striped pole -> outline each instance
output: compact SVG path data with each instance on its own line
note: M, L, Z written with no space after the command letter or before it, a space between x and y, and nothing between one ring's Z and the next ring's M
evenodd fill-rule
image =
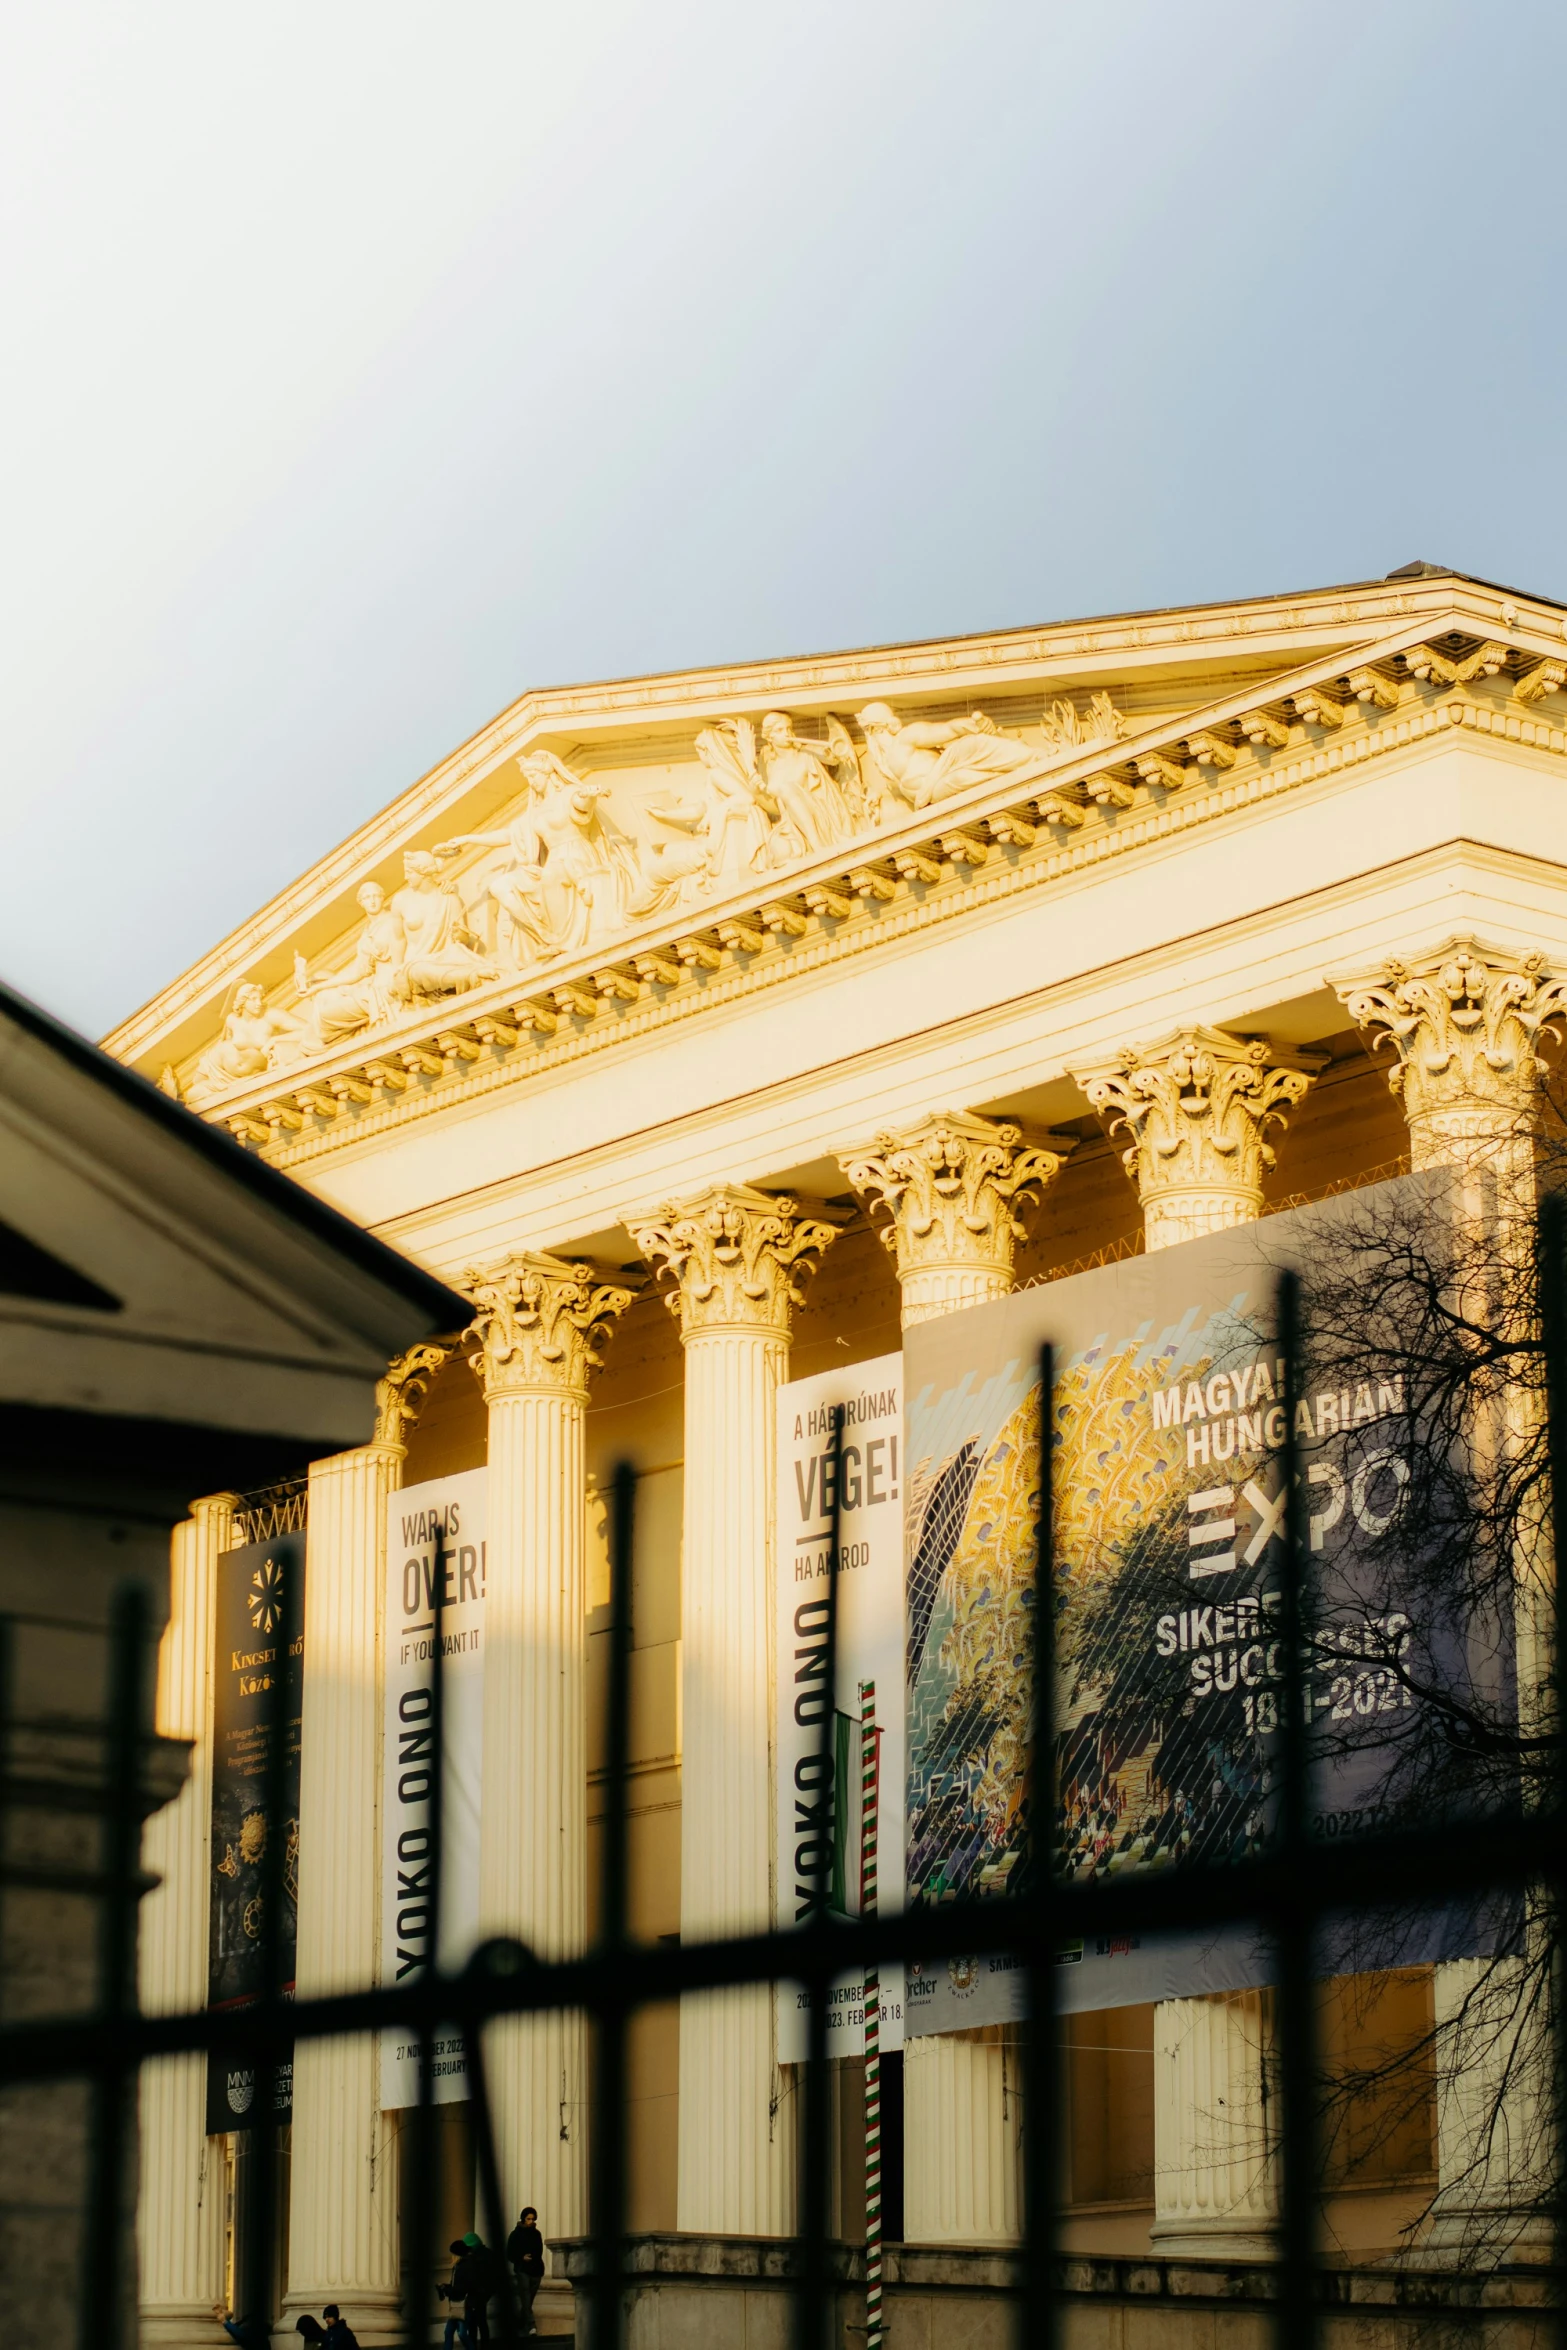
M879 2037L879 1970L865 1972L863 1990L865 2085L865 2178L866 2350L883 2350L881 2093ZM875 1683L862 1681L859 1686L861 1705L861 1862L860 1907L862 1917L871 1918L877 1914L877 1856L879 1800L879 1736L875 1720Z

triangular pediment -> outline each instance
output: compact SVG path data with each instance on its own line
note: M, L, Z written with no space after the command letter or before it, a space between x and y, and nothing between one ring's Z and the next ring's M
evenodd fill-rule
M1430 572L1355 590L528 695L108 1040L112 1049L174 1083L194 1105L266 1134L254 1111L268 1094L285 1124L357 1110L491 1054L697 978L938 883L945 871L1073 844L1130 818L1353 735L1445 689L1539 702L1559 691L1560 609Z

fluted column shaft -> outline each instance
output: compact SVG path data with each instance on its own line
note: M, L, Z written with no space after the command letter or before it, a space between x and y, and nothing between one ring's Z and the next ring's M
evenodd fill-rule
M787 1369L788 1341L774 1330L742 1328L694 1331L686 1346L681 1931L691 1941L765 1930L771 1921L772 1554L775 1519L775 1398ZM683 2001L680 2053L678 2225L706 2233L782 2234L793 2222L789 2139L778 2118L772 1993L767 1985Z
M631 1290L600 1281L594 1268L543 1255L519 1255L465 1277L479 1308L474 1368L482 1379L489 1415L479 1919L482 1936L514 1936L544 1959L578 1955L586 1941L586 1502L584 1428L589 1373L615 1316L630 1302ZM587 2030L581 2014L557 2013L498 2021L486 2034L486 2049L503 2197L510 2213L532 2204L549 2239L579 2234L587 2225Z
M379 1829L382 1721L381 1644L387 1497L401 1483L402 1445L377 1443L313 1463L309 1474L301 1759L297 1982L300 1997L344 1991L379 1980L381 1857ZM396 2339L399 2286L395 2159L380 2106L377 2043L368 2035L299 2044L294 2070L288 2317L335 2300L366 2343Z
M172 1537L170 1613L159 1651L156 1722L159 1735L193 1742L189 1775L176 1800L149 1817L143 1835L143 1865L160 1881L141 1907L139 1971L141 2005L149 2013L183 2013L205 2006L208 1984L208 1885L210 1854L213 1654L217 1559L232 1539L234 1496L223 1493L198 1501ZM223 2236L222 2164L205 2134L206 2060L200 2053L156 2059L143 2068L140 2087L140 2167L138 2241L142 2340L163 2350L210 2350L213 2304L222 2292Z
M685 1352L683 1580L681 1934L689 1942L766 1929L773 1914L774 1826L772 1771L776 1396L787 1370L791 1316L803 1276L835 1235L833 1225L803 1219L794 1200L737 1185L714 1187L696 1200L626 1219L638 1249L674 1280L669 1303L680 1319ZM777 2060L771 1986L684 1997L680 2024L677 2213L680 2230L708 2234L779 2235L792 2228L794 2207L793 2143Z
M1323 1056L1277 1049L1264 1041L1193 1026L1073 1074L1108 1126L1131 1137L1123 1156L1143 1206L1149 1252L1255 1220L1263 1210L1263 1178L1276 1159L1267 1134L1300 1101L1323 1064ZM1255 2258L1271 2254L1278 2189L1276 2159L1266 2131L1266 2005L1261 1993L1247 1992L1160 2002L1155 2007L1155 2243L1175 2256Z
M840 1155L844 1173L872 1211L889 1218L881 1234L898 1267L902 1328L1006 1296L1012 1290L1015 1242L1024 1232L1021 1210L1037 1201L1073 1146L1070 1136L1025 1142L1020 1126L948 1111ZM904 2211L907 2240L960 2245L1015 2240L1020 2214L1020 2140L1014 2101L1007 2094L1011 2050L999 2035L941 2035L912 2038L905 2046Z
M1152 2234L1161 2251L1195 2257L1255 2259L1271 2252L1279 2198L1276 2152L1268 2126L1267 2069L1272 2062L1267 1995L1259 1989L1160 2002L1154 2009L1156 2214Z
M488 1566L485 1617L485 1685L479 1915L482 1935L513 1935L544 1959L580 1953L586 1936L585 1559L584 1395L497 1393L489 1398ZM561 2011L492 2026L488 2041L498 2158L509 2211L533 2202L551 2236L576 2235L586 2226L586 2026L581 2014Z
M906 2241L960 2246L1016 2241L1021 2221L1021 2111L1013 2082L1016 2047L1012 2025L985 2033L925 2035L907 2040L904 2053L905 2131L904 2203Z
M378 1386L374 1442L311 1464L308 1491L301 1755L297 1984L300 1997L352 1990L380 1980L382 1711L387 1504L402 1478L405 1427L450 1346L428 1341L394 1360ZM373 2035L300 2043L295 2055L287 2318L336 2301L366 2346L397 2339L400 2280L395 2143L381 2109L377 2044Z

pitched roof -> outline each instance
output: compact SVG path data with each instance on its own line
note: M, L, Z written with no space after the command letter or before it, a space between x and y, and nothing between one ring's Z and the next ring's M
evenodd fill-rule
M287 1440L319 1453L370 1435L374 1384L392 1356L430 1334L462 1326L472 1309L453 1291L13 991L0 986L0 1406L0 1421L19 1411L70 1413Z

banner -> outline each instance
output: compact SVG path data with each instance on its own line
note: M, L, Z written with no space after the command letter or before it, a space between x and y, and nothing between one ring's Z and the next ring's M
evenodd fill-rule
M220 1553L216 1570L208 2002L215 2009L238 2009L254 2004L265 1992L264 1906L269 1844L282 1835L282 1914L277 1922L284 1992L293 1997L297 1923L305 1537L300 1532ZM292 2058L275 2068L271 2115L257 2111L255 2069L214 2051L207 2065L206 2132L215 2135L291 2118ZM284 1740L282 1820L268 1821L266 1799L272 1725ZM281 1651L286 1623L296 1627L285 1658Z
M1271 1820L1279 1695L1278 1584L1283 1552L1283 1370L1271 1332L1277 1267L1327 1246L1338 1217L1374 1215L1378 1195L1407 1191L1417 1215L1440 1216L1412 1179L1267 1219L916 1325L906 1337L909 1475L907 1872L911 1904L1019 1891L1028 1862L1022 1779L1028 1740L1040 1437L1039 1346L1047 1337L1057 1351L1053 1415L1060 1798L1055 1841L1077 1881L1139 1869L1240 1860L1263 1847ZM1475 1659L1439 1625L1414 1621L1374 1546L1394 1520L1420 1453L1400 1377L1338 1376L1318 1394L1308 1362L1297 1426L1321 1622L1308 1680L1316 1747L1312 1832L1351 1835L1380 1817L1412 1692L1389 1663L1415 1642L1443 1678L1506 1675L1505 1638ZM1082 2012L1269 1981L1270 1953L1250 1928L1075 1944L1059 1953L1058 2004ZM979 1958L909 1970L907 2030L921 2034L1005 2020L1021 2013L1021 1974L1008 1958ZM1415 1919L1388 1965L1475 1951L1473 1919ZM1324 1945L1323 1973L1345 1964Z
M904 1708L902 1634L903 1529L902 1358L895 1354L783 1386L778 1395L776 1691L775 1728L776 1803L775 1917L787 1927L809 1918L823 1861L830 1866L829 1911L860 1915L862 1849L862 1700L871 1688L878 1734L877 1909L890 1915L903 1907ZM837 1694L829 1784L823 1783L822 1726L832 1698L825 1679L833 1424L842 1426L840 1540L837 1570ZM864 1978L856 1972L833 1985L826 2045L831 2056L861 2055L864 2041ZM778 2060L798 2063L808 2055L805 1994L798 1985L777 1985ZM880 2043L883 2051L903 2046L902 1970L887 1968L881 1976Z
M486 1470L476 1469L398 1491L388 1499L384 1635L382 1982L396 1985L423 1971L431 1961L434 1887L432 1678L437 1592L442 1592L444 1746L440 1961L446 1967L461 1966L477 1942L482 1754ZM379 2058L382 2108L412 2107L419 2099L419 2042L402 2031L383 2033ZM433 2097L437 2103L461 2101L469 2095L464 2043L456 2031L441 2031L432 2040Z

